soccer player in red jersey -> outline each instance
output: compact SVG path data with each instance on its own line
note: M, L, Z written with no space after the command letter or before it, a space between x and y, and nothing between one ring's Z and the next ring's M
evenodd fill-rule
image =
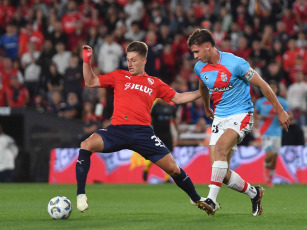
M86 86L91 87L114 87L114 110L111 125L92 134L89 138L82 142L76 166L77 190L77 209L82 212L88 209L87 198L85 194L85 189L87 174L90 167L90 157L93 152L114 152L123 149L130 149L140 154L146 159L150 160L170 175L178 186L188 194L191 199L192 204L196 205L206 200L198 195L191 180L184 170L178 167L168 148L164 144L155 134L151 126L151 116L150 111L154 101L157 98L161 98L167 102L172 101L177 104L186 103L194 100L200 97L200 91L178 93L158 78L149 76L145 72L145 67L148 48L144 42L134 41L127 48L127 59L129 71L120 70L116 70L107 74L97 76L93 73L90 62L93 52L92 48L88 46L83 46L83 73Z

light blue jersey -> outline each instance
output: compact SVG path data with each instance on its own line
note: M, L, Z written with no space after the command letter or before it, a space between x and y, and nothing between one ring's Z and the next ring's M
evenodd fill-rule
M259 114L260 115L265 115L263 116L272 115L265 118L267 119L261 120L260 124L261 128L260 127L260 132L262 136L270 136L281 137L282 135L282 129L279 122L277 115L272 105L268 100L267 98L263 97L256 101L255 108ZM289 111L290 108L286 100L278 96L276 97L284 109L285 111Z
M213 101L214 110L214 114L219 117L227 117L231 115L242 113L253 112L253 104L251 100L250 91L250 85L248 81L244 76L246 74L250 67L249 63L243 59L234 55L230 53L218 51L220 54L220 59L218 64L214 65L208 63L204 63L200 61L197 62L194 68L194 70L198 77L207 87Z

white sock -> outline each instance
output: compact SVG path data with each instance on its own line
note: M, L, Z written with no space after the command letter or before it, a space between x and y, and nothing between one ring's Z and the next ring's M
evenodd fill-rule
M236 191L247 194L252 200L255 196L256 196L257 192L254 186L252 186L241 178L240 175L235 172L231 170L231 176L228 183L227 182L227 187L228 187Z
M212 166L212 169L211 182L209 186L210 190L209 191L208 198L212 199L215 203L223 181L226 175L228 167L228 163L225 161L215 161Z

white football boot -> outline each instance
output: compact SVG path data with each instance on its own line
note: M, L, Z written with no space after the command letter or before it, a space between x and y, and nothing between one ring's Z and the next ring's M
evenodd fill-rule
M85 194L79 194L77 197L77 209L81 212L83 212L87 210L88 208L87 198Z

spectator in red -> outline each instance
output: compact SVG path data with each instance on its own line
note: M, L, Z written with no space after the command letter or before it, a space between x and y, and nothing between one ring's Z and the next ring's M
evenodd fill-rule
M163 76L162 80L169 84L171 82L172 82L176 72L176 61L175 57L173 53L171 44L166 44L165 46L164 44L162 55L162 70L163 68L162 75Z
M290 8L286 8L288 9L285 9L283 16L281 19L285 24L286 28L286 31L291 35L295 34L294 33L296 23L296 19L294 15L293 14L292 10Z
M85 24L85 28L95 27L96 28L100 25L104 23L105 20L99 16L99 12L98 9L92 9L91 12L91 16L87 22ZM84 21L84 17L82 20Z
M21 57L24 53L28 52L28 44L29 42L33 42L35 45L35 49L36 51L40 51L43 45L44 41L44 36L40 31L36 30L33 29L33 25L32 23L28 21L25 27L21 29L21 31L19 41L19 57Z
M176 65L181 67L182 61L183 56L189 53L189 52L188 48L186 44L187 44L187 38L180 33L179 32L175 34L174 37L172 46L173 52L176 58Z
M76 27L74 32L70 34L70 35L68 38L67 48L74 54L77 54L78 49L81 41L86 39L86 34L84 30L83 23L81 20L77 20L76 23Z
M0 68L0 72L2 80L2 85L4 89L8 88L10 85L10 78L13 76L18 76L18 69L13 68L12 61L10 58L6 57L4 57L2 62L3 66ZM20 78L19 80L21 80Z
M202 1L198 0L194 0L192 3L192 7L193 11L194 14L197 19L201 19L203 17L204 13L204 7L205 3Z
M294 14L296 18L296 20L299 26L300 31L302 31L307 32L307 4L306 0L296 0L293 5L294 10Z
M77 10L77 6L75 1L71 0L69 0L68 3L68 11L62 18L62 24L64 33L68 34L69 35L75 32L76 28L76 22L81 19L81 15Z
M296 73L299 72L306 73L307 71L306 63L306 59L305 57L305 62L303 62L304 58L302 55L297 55L295 59L295 63L293 67L291 69L290 67L289 76L292 82L295 82L296 81L295 76Z
M16 75L15 75L10 78L10 87L6 90L6 94L7 102L8 106L13 107L19 107L26 106L29 100L29 94L27 88L20 84Z
M4 0L0 2L3 4L0 4L0 27L2 27L4 29L6 25L6 23L10 22L13 16L15 11L15 7L10 5L10 0Z
M296 56L300 54L300 48L299 50L296 46L296 40L292 38L288 41L288 50L286 50L283 56L283 64L284 70L288 72L295 66Z

